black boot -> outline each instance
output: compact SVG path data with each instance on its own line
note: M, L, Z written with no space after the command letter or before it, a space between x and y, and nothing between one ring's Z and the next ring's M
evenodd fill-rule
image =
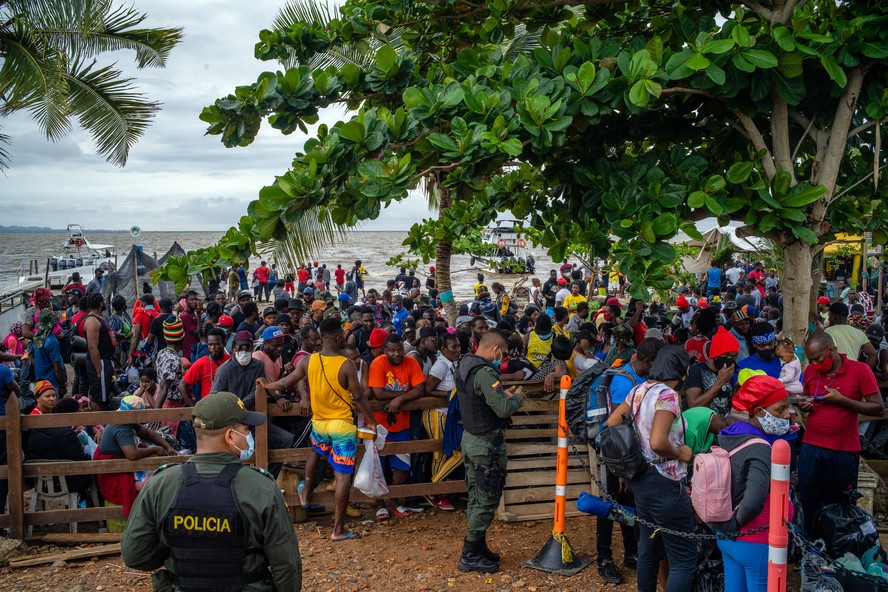
M463 551L458 563L458 570L467 572L496 573L499 569L499 564L489 560L480 553L480 541L472 541L464 540Z
M488 560L496 563L500 563L501 559L500 555L496 553L489 549L486 542L486 534L485 537L480 540L478 550L481 555Z

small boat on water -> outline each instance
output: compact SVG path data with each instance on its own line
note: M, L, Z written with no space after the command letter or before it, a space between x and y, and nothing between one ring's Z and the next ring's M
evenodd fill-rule
M516 220L497 220L490 226L482 230L483 243L480 249L471 255L471 266L480 263L491 271L501 274L533 274L535 270L535 260L528 247L527 242L523 235L522 221Z
M20 270L18 280L20 284L48 279L51 288L61 288L67 283L70 276L75 272L79 273L84 283L92 279L96 270L101 269L107 273L116 270L116 259L113 245L91 243L84 234L82 224L71 224L66 227L68 235L59 250L49 261L49 268L48 273L31 273L22 266Z

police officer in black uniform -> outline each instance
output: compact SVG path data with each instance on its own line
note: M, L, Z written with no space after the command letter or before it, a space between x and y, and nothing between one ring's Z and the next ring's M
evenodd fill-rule
M524 403L520 387L504 389L500 381L499 367L508 348L507 340L499 331L488 331L481 339L476 354L463 356L456 370L455 380L464 430L461 443L461 449L465 464L465 475L468 495L467 518L467 533L458 567L461 571L495 572L499 570L500 556L489 549L486 542L486 533L498 506L505 483L507 465L505 431L511 422L510 418Z
M153 591L198 592L297 592L302 589L301 562L296 535L281 492L269 472L241 464L253 455L254 441L250 428L266 421L265 414L248 411L236 394L216 391L200 400L193 409L193 424L197 438L197 453L184 464L166 465L158 469L137 497L121 543L124 563L129 567L147 571L152 570Z

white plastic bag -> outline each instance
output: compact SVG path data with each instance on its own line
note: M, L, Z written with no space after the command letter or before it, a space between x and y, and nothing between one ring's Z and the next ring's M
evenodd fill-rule
M365 453L356 472L354 482L354 486L367 496L375 498L381 497L389 492L375 443L368 439L365 443Z

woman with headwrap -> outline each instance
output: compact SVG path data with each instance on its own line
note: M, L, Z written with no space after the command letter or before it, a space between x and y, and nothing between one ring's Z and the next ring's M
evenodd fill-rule
M720 532L735 532L768 525L770 518L769 495L771 467L771 443L791 432L788 394L780 381L770 376L753 376L747 380L734 396L732 403L734 410L748 414L748 419L736 422L719 433L719 445L729 452L745 445L731 456L731 495L734 514L728 522L712 524ZM768 588L768 533L763 532L740 537L736 540L719 540L717 544L723 555L726 591L765 592Z
M25 348L22 339L22 324L19 320L12 323L9 332L0 343L0 351L5 350L6 353L15 356L22 356L25 352ZM12 368L17 367L17 362L13 360L2 362L2 363Z
M67 375L58 340L53 332L57 324L57 314L50 308L40 309L32 343L33 347L33 359L35 380L43 380L50 381L60 396L64 396L67 391Z
M685 444L685 427L683 423L678 389L686 377L690 361L687 352L680 346L665 346L657 355L648 374L648 380L638 385L610 416L607 423L609 427L623 423L623 415L632 417L640 451L650 466L642 474L628 481L628 486L635 499L637 515L644 520L669 529L691 533L695 532L695 524L686 482L687 464L692 459L692 449ZM637 564L637 588L642 592L656 592L658 567L664 553L668 558L670 569L665 592L678 592L692 589L697 559L696 543L691 539L666 533L640 524L639 553Z
M94 455L94 460L126 459L137 460L151 456L177 455L175 450L156 432L138 423L106 425L102 435L101 442ZM98 474L98 482L100 491L107 502L123 506L124 515L128 517L137 493L135 485L134 472ZM118 411L129 411L147 408L141 397L130 395L122 399ZM136 436L141 440L150 442L155 445L138 447Z
M36 401L36 405L29 415L41 415L51 413L57 402L57 393L53 384L46 380L38 380L32 385L32 390Z

